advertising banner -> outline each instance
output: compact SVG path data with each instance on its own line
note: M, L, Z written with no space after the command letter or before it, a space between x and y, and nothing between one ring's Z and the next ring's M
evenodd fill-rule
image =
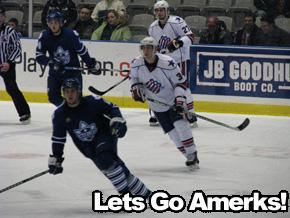
M191 70L190 83L191 89L194 94L221 95L269 98L275 98L290 99L290 48L256 47L250 47L222 46L200 45L193 45L190 52L191 58Z

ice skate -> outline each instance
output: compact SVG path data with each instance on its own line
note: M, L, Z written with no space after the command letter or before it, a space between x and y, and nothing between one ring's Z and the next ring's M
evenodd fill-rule
M192 154L187 155L187 161L185 163L188 168L188 169L192 171L193 170L199 169L199 160L197 156L197 152L196 151Z

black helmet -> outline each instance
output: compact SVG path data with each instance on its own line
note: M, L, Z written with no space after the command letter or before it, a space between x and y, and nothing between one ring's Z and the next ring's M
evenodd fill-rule
M66 89L74 89L80 92L81 90L81 86L79 80L76 78L67 78L69 79L65 79L62 85L62 91L64 91Z

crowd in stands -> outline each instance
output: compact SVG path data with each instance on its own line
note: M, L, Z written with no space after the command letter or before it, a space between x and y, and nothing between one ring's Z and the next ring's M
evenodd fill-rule
M195 34L197 43L210 44L262 45L275 46L286 46L290 47L290 0L235 0L221 1L202 0L198 1L176 0L168 0L171 7L171 13L180 16L185 19L192 30ZM154 16L150 4L154 5L155 1L129 0L98 0L94 1L84 0L38 0L43 2L41 10L41 26L37 29L32 31L40 31L47 27L46 20L47 13L52 9L57 9L62 10L66 18L66 26L76 30L79 34L81 39L92 40L131 41L136 41L139 35L143 36L148 34L148 24L144 25L142 19L139 19L141 13L150 16ZM19 27L18 21L14 16L9 21L9 25L15 26L21 37L27 37L27 31L23 28ZM142 32L135 31L137 25L131 23L137 13L140 24ZM224 8L218 7L220 2L230 2L231 4L226 11ZM198 27L194 24L188 22L190 16L197 24L204 27ZM232 7L243 3L248 2L248 9L244 6ZM204 19L204 25L199 22L200 18ZM144 15L144 20L151 20L148 18ZM36 23L37 19L32 19Z

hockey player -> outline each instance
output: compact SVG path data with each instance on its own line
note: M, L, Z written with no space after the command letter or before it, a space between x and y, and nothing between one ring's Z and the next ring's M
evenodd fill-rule
M82 87L82 78L81 71L77 70L65 70L65 67L80 67L80 63L78 58L78 54L86 64L88 68L91 68L90 72L94 74L100 73L100 64L96 62L95 58L91 58L87 50L87 49L79 39L78 33L68 28L63 28L64 17L61 11L56 10L52 10L47 17L47 21L49 29L45 30L40 34L36 50L36 59L38 63L45 66L49 65L48 86L48 98L50 102L57 106L61 104L63 100L61 93L61 86L63 82L66 78L70 78L75 77L79 80ZM46 56L46 52L48 52L49 56Z
M63 104L56 109L53 116L52 153L49 157L48 165L50 173L55 175L63 172L62 162L64 161L63 155L64 145L66 141L66 134L68 132L76 146L84 156L92 160L93 162L112 183L120 194L129 192L134 195L140 195L147 199L151 192L143 183L142 181L132 174L117 154L117 138L121 138L125 136L127 129L126 123L118 107L105 101L101 98L91 96L81 97L81 86L79 82L76 78L70 78L65 80L62 89L63 95L65 100Z
M194 37L193 33L182 18L177 16L171 16L169 13L169 4L165 0L161 0L154 4L154 12L157 19L150 26L148 31L150 36L152 36L158 43L158 52L163 54L167 54L173 58L179 66L183 75L188 77L189 69L189 46L193 43ZM193 112L193 98L189 88L187 88L186 93L186 98L187 106L189 111ZM194 115L193 117L189 117L189 120L193 127L197 127L196 118ZM150 118L150 122L154 122L154 118ZM188 87L187 81L185 81L185 86Z
M171 107L166 106L149 101L149 108L153 111L165 133L167 133L176 146L185 156L187 159L185 164L191 168L198 168L199 160L198 160L196 148L188 120L186 118L187 114L186 93L187 88L183 85L187 78L181 73L180 69L174 60L170 57L156 52L157 48L157 43L155 39L151 37L145 37L140 44L141 55L134 59L131 64L131 70L130 74L131 82L131 92L134 100L144 102L147 97L173 106Z

